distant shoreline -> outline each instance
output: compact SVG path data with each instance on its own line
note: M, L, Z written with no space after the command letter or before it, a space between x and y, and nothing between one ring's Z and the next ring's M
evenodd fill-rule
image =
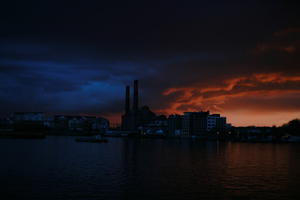
M107 138L114 137L122 138L143 139L152 139L175 140L186 140L209 141L233 142L242 143L275 143L273 144L280 143L300 143L300 137L296 136L291 136L284 138L271 138L273 137L257 138L253 137L249 138L220 138L212 136L176 136L154 135L113 135L105 134L102 136ZM88 137L92 137L96 135L95 133L90 133L88 134L84 132L60 131L13 131L9 130L5 131L1 130L0 133L0 139L3 138L8 139L6 138L13 139L44 139L48 136L70 136L77 137L75 136L81 137L83 136Z

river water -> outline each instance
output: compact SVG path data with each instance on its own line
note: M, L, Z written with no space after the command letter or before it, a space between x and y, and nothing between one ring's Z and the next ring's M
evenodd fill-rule
M264 144L217 142L207 142L184 139L184 140L109 138L109 142L101 144L87 143L78 143L74 141L74 137L51 136L42 140L0 139L0 154L1 158L0 169L0 199L73 199L87 200L99 199L191 199L300 199L300 144Z

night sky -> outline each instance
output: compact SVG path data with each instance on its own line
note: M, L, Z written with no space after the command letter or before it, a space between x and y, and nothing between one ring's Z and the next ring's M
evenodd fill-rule
M0 110L2 115L16 111L40 111L58 114L84 114L108 117L113 122L119 121L124 105L125 85L131 84L135 78L140 80L141 103L149 105L151 109L160 114L180 113L187 111L209 110L213 113L220 113L228 117L228 121L234 125L280 125L294 118L300 117L300 7L296 1L238 1L196 1L123 1L63 1L45 0L34 1L26 0L12 1L1 2L0 12Z

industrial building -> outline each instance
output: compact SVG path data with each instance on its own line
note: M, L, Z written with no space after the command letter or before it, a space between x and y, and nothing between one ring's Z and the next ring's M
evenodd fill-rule
M130 104L130 86L126 86L125 95L125 112L123 116L122 114L122 130L127 131L138 131L138 128L143 125L148 123L155 119L156 115L150 110L148 106L144 106L140 108L139 107L139 95L138 80L134 80L133 102L131 109Z
M135 80L133 87L133 102L131 106L131 95L130 86L127 85L125 91L125 111L122 117L122 130L125 131L148 133L155 133L158 129L165 133L163 134L168 134L172 136L180 135L193 136L200 135L212 131L222 131L226 129L226 118L219 115L221 114L214 114L210 115L209 111L203 112L204 111L196 112L185 112L184 115L171 115L167 118L163 119L156 117L156 114L151 111L148 106L139 107L139 95L138 80Z

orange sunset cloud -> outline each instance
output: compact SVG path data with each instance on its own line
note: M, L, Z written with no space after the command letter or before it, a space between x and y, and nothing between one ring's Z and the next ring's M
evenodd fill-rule
M177 94L173 102L169 104L168 108L160 110L158 111L166 114L179 113L186 111L210 110L212 112L219 112L226 115L234 125L251 125L255 124L262 125L279 125L294 117L300 116L300 111L298 103L293 106L295 99L300 99L300 76L298 75L290 76L279 73L257 73L250 76L240 77L223 81L223 86L202 88L195 86L180 88L169 88L162 94L166 96L173 94Z

